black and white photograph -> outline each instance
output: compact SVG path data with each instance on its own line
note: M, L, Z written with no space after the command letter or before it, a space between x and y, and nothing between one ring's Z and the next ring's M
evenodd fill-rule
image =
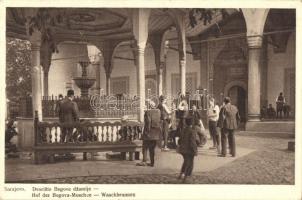
M98 194L89 190L100 185L123 186L131 185L161 187L167 185L179 188L210 185L283 186L294 187L297 182L297 150L295 143L297 104L296 98L297 12L297 7L266 7L246 8L239 4L235 7L190 6L184 2L183 7L175 7L171 4L142 7L121 5L117 7L83 5L79 7L50 5L18 6L10 4L3 9L5 13L5 38L3 48L5 87L5 108L3 112L5 123L4 184L13 185L32 184L29 197L36 199L94 198L103 199L145 199L130 193ZM50 187L49 195L43 187ZM5 187L6 193L12 189ZM66 186L73 188L70 192Z

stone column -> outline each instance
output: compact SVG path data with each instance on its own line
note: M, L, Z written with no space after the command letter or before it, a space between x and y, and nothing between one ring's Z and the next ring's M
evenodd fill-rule
M106 95L109 96L110 94L110 85L111 71L110 73L106 73Z
M200 89L208 88L208 80L207 76L208 72L208 55L208 43L202 43L201 46L201 51L200 56L201 54L200 65Z
M41 78L41 74L40 55L40 44L41 44L39 40L35 40L37 41L31 41L31 60L32 70L31 74L32 82L32 101L33 109L33 113L34 115L35 111L38 111L38 117L39 121L42 121L42 95Z
M248 121L260 121L260 68L260 57L262 42L262 37L260 36L252 36L254 37L249 37L247 38L249 51L248 74Z
M139 88L139 100L140 98L139 107L140 107L139 120L142 122L144 118L144 114L145 100L145 71L144 54L145 48L143 47L138 46L137 50L138 64L138 70L139 80L138 84L140 85Z
M181 88L180 86L181 92L180 90L181 94L185 95L186 91L186 62L184 58L180 58L180 82Z
M163 94L163 79L164 63L162 62L161 61L160 66L157 70L157 84L158 96L164 95Z
M117 46L121 41L117 40L107 40L105 43L104 41L100 49L103 49L104 68L105 69L106 77L106 95L110 95L110 79L113 68L114 51Z
M175 21L176 27L178 33L178 37L179 43L178 42L179 50L179 55L180 75L180 89L181 94L185 95L186 91L186 32L185 27L186 29L186 25L185 21L186 17L184 13L178 10L173 10L171 14Z
M99 62L100 63L96 63L96 94L99 95L100 95L100 87L101 89L100 82L100 75L101 67L101 63Z
M43 89L44 92L44 96L49 96L48 85L48 78L49 72L48 71L44 71L43 73L44 79L43 78L44 81L43 82L44 86L43 84L44 90Z
M49 43L50 42L46 40L41 43L40 52L40 60L42 68L42 73L43 79L42 84L43 82L43 92L44 96L49 96L48 86L49 86L48 80L49 70L51 65L52 51L51 44Z
M164 46L165 48L164 39L164 32L160 32L149 36L148 39L152 46L154 51L154 55L157 75L156 77L157 81L157 92L158 96L162 95L163 93L163 77L164 61L163 59L165 51Z
M137 57L138 74L139 80L138 85L139 83L139 100L140 98L139 105L140 109L139 110L139 121L142 122L144 121L145 99L145 72L144 53L148 36L148 22L151 10L149 9L144 9L141 8L137 9L133 9L132 11L132 15L133 35L135 39L136 43Z

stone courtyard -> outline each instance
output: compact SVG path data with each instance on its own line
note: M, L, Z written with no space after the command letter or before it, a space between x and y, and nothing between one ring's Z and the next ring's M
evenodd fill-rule
M263 133L239 131L236 139L238 154L236 158L228 157L224 158L218 157L215 150L210 150L211 141L209 140L207 144L198 150L198 155L195 159L195 162L192 179L188 183L197 184L294 184L295 153L287 150L288 141L293 141L293 135L288 133ZM97 161L81 161L81 155L77 156L75 161L69 161L59 162L52 164L34 165L28 160L22 160L15 158L8 158L5 163L6 171L6 183L61 183L117 184L175 184L182 183L176 178L182 162L182 157L173 150L166 152L162 152L158 149L156 153L157 154L155 167L142 167L134 165L140 161L133 161L107 160L100 152Z

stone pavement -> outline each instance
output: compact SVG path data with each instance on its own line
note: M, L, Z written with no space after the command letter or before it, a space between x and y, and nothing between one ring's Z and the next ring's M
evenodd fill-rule
M237 158L227 157L225 158L217 157L215 150L209 150L210 140L205 148L199 148L199 155L195 158L195 162L192 179L187 183L196 184L295 184L295 152L287 150L288 141L294 141L294 133L290 132L286 133L269 133L240 131L236 133ZM32 165L29 160L25 160L9 158L5 162L6 182L31 183L49 183L94 184L177 184L182 183L176 178L182 162L182 157L173 150L169 152L162 152L157 149L156 165L154 168L150 167L144 167L134 166L138 161L106 161L106 156L102 152L98 157L99 161L82 161L82 154L78 155L76 161L64 162L59 162L54 164Z
M178 173L182 163L183 157L174 150L171 150L167 152L162 152L157 148L156 155L155 167L147 167L135 166L139 161L129 161L107 160L104 159L104 153L100 153L99 160L95 161L83 161L79 159L83 158L81 154L76 158L80 158L73 161L59 162L52 164L47 164L37 165L31 164L30 160L12 159L6 159L5 164L6 169L5 170L6 182L25 182L30 180L49 179L73 177L115 175L147 175L174 174ZM237 159L247 155L256 150L254 149L242 147L237 147L237 157L225 157L227 158L217 157L217 150L210 150L209 147L211 143L209 139L207 145L199 148L197 158L195 156L194 173L199 173L211 171L223 166Z

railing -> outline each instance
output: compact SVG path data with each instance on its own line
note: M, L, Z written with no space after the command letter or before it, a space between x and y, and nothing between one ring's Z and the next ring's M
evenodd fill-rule
M86 144L112 144L128 142L141 139L142 129L142 125L137 122L130 122L123 124L120 122L90 122L87 121L83 122L78 122L70 124L66 124L55 122L51 123L47 122L37 122L36 139L36 145L49 145L56 144L54 145L77 144L83 143ZM64 131L66 133L66 137L64 139L63 135Z
M138 115L139 111L139 98L119 98L116 96L111 96L107 97L103 96L91 96L89 97L75 97L74 100L77 104L79 109L79 114L80 118L120 118L126 115L130 118L136 119ZM58 97L54 96L47 97L42 97L42 113L43 117L58 117ZM20 117L32 117L32 102L31 97L23 97L20 102ZM190 109L193 104L196 105L199 111L200 112L205 124L207 120L206 117L206 105L203 101L199 100L189 100L188 103ZM172 108L172 101L177 106L179 102L175 99L171 98L168 102L168 106ZM158 102L154 97L155 106Z
M131 116L135 119L139 111L139 104L137 100L129 99L120 99L113 97L109 97L98 99L94 99L91 97L75 97L74 100L77 104L79 109L81 119L82 118L120 118L125 115ZM43 117L58 117L58 104L59 100L57 96L53 96L45 97L45 95L42 99L42 113ZM20 100L20 117L33 117L32 110L32 101L31 97L25 97Z
M103 122L105 123L84 121L72 123L44 122L39 122L37 116L37 111L34 123L34 136L35 162L36 164L43 163L43 159L48 158L57 153L80 152L99 152L104 151L127 152L136 153L141 150L141 140L143 127L142 123L132 121L123 123L121 122ZM131 161L130 154L129 156Z

